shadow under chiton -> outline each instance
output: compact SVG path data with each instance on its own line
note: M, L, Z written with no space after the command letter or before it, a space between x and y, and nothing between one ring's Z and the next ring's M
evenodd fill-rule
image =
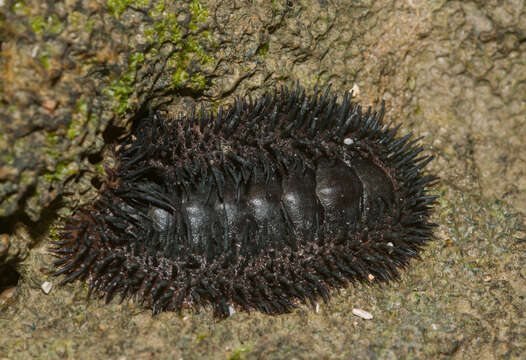
M230 306L272 314L288 313L299 302L315 303L317 298L329 299L330 288L342 288L354 281L392 281L430 238L434 224L427 221L437 196L428 195L428 189L437 177L421 173L432 156L421 156L423 149L410 135L396 136L399 126L383 125L384 105L378 111L366 110L351 100L353 93L345 93L341 102L327 90L308 96L300 86L293 89L283 88L254 100L249 97L237 100L233 106L214 115L201 111L200 115L182 115L168 121L155 114L143 118L133 134L127 137L116 151L118 166L107 171L107 178L95 203L68 219L62 231L62 238L51 251L59 256L57 275L65 274L62 284L78 279L88 279L91 289L110 301L117 293L121 299L135 295L155 312L212 305L216 317L228 316Z

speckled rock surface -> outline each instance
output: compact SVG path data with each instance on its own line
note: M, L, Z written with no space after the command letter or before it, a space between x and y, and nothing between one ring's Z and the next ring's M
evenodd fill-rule
M0 358L101 358L266 359L374 358L522 359L526 351L526 101L526 6L521 0L493 1L219 1L120 0L0 1L0 263L8 263L2 276L16 269L21 275L17 285L0 283ZM434 241L397 284L379 287L355 286L335 294L329 304L320 304L318 311L304 307L287 316L272 317L259 314L238 314L216 323L209 312L164 313L154 318L134 302L105 305L97 299L85 300L87 289L78 283L61 288L50 274L52 257L46 252L46 242L53 237L61 217L96 196L96 185L111 159L111 143L129 128L135 116L152 107L174 112L186 110L195 102L212 109L248 92L261 93L277 84L298 80L308 88L333 84L333 90L358 89L358 99L367 104L384 97L388 106L387 117L405 123L404 131L414 131L437 158L429 167L443 179L435 191L442 196L433 220L440 224ZM351 313L355 307L374 314L372 320L364 320ZM41 286L50 281L49 295Z

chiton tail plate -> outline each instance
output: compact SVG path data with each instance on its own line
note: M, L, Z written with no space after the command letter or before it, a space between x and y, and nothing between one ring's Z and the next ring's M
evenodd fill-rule
M282 88L253 100L249 97L236 100L234 105L213 115L203 110L167 120L156 114L147 115L116 150L118 165L109 170L98 199L66 222L61 239L52 250L59 258L57 275L64 275L62 283L85 278L91 289L109 302L116 294L122 299L135 295L155 313L211 305L216 316L225 317L234 308L277 314L289 312L301 302L314 304L319 299L328 300L331 289L345 287L354 281L383 282L397 279L400 272L431 237L435 224L428 221L436 196L429 194L429 188L438 178L422 172L433 156L422 155L423 147L410 135L397 136L398 127L383 123L384 104L376 111L363 109L347 92L340 101L328 90L307 95L302 87Z

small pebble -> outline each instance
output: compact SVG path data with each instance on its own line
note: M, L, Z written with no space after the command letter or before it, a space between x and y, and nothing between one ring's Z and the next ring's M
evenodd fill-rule
M16 293L16 287L14 286L3 290L4 291L0 291L0 305L4 305L14 297Z
M50 112L53 112L55 109L57 105L57 102L54 100L50 99L45 99L42 105L43 107L44 108Z
M373 315L370 313L366 311L361 309L353 308L352 313L357 316L363 319L368 320L373 319Z
M53 286L51 282L45 281L41 286L41 287L43 291L46 295L49 294Z
M351 89L354 95L355 96L359 96L360 94L360 90L359 86L355 83L352 88L353 89Z
M0 257L5 257L7 254L10 247L9 235L5 234L0 234Z

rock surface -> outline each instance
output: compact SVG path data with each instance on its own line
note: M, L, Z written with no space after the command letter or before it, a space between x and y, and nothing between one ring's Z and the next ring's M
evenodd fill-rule
M436 358L521 359L526 351L526 231L526 6L523 1L404 1L260 1L69 0L60 2L0 0L0 265L0 342L0 358L218 358ZM424 262L413 262L402 281L387 287L353 285L316 310L304 307L287 316L272 317L259 314L236 313L225 321L216 323L209 312L165 313L155 317L133 302L104 304L98 300L85 301L87 289L78 283L63 287L53 286L47 296L40 287L47 281L57 285L46 248L63 216L93 199L106 167L111 164L111 148L118 137L128 131L136 117L152 108L170 112L185 111L198 102L211 110L249 92L254 94L298 80L307 88L331 84L338 93L354 87L361 102L372 105L379 97L387 100L387 118L404 123L404 131L413 131L437 158L429 167L443 179L435 191L442 196L433 220L440 224L434 241L422 255ZM356 307L374 315L367 322L351 314Z

